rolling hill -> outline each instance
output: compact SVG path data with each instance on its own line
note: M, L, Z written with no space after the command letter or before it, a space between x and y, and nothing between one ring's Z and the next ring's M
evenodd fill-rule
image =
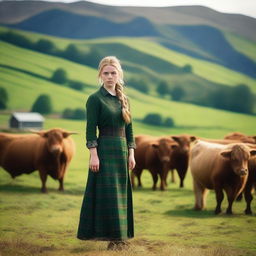
M256 64L254 60L233 48L231 44L226 39L222 31L214 27L203 25L178 26L170 25L158 25L143 17L138 17L126 22L116 22L100 17L80 15L58 9L52 9L38 14L16 24L8 25L8 26L24 30L46 34L59 37L78 39L100 38L109 36L112 37L124 36L131 37L146 37L158 42L166 47L190 56L211 61L256 78Z
M84 108L85 101L89 94L97 88L97 70L55 57L20 48L6 43L1 43L0 52L3 57L0 61L0 87L4 87L8 92L10 99L8 106L8 111L15 111L20 110L29 111L33 103L37 96L43 93L49 94L53 100L54 111L60 113L67 107L78 108ZM222 136L227 133L236 130L251 134L254 132L256 117L252 116L198 106L190 104L175 102L143 94L131 88L127 88L128 94L132 104L132 112L135 123L135 127L139 127L140 132L155 134L160 132L165 133L191 133L202 136L212 136L210 137ZM70 78L79 80L91 85L87 87L81 92L55 84L49 81L51 74L58 66L67 69ZM141 124L140 121L146 114L153 112L159 113L165 117L170 116L174 118L176 125L173 129L161 127L155 128L151 126ZM33 70L34 75L23 72Z
M14 1L0 1L0 23L11 24L18 23L42 12L53 9L59 9L79 14L104 18L117 22L127 22L139 16L147 19L156 24L181 25L207 25L212 26L227 32L237 34L251 40L256 41L255 29L256 25L256 19L242 15L221 13L209 8L202 6L188 6L166 7L127 7L109 6L93 3L86 1L81 1L70 3L39 1Z

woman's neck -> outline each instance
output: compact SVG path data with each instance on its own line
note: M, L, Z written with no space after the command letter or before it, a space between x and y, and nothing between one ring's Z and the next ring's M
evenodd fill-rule
M116 94L115 87L110 86L112 87L108 87L104 84L103 86L111 95L116 96Z

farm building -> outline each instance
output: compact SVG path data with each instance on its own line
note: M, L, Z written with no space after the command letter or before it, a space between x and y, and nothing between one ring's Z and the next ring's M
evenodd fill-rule
M9 122L9 126L10 128L23 129L21 130L28 129L37 129L39 130L43 128L44 118L41 114L33 112L13 112L11 116Z

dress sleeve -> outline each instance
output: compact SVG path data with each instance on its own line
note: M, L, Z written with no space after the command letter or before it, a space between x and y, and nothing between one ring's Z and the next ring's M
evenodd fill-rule
M125 125L125 129L127 144L128 148L134 148L135 150L136 146L133 134L132 122L130 123Z
M100 111L100 105L98 100L96 96L92 95L90 95L86 103L86 114L87 118L86 131L86 144L87 148L94 148L98 146L97 140L97 136L96 134L98 122Z

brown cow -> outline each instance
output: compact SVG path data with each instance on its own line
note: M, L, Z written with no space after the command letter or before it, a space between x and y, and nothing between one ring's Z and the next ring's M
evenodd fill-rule
M188 167L189 158L190 142L196 140L196 138L197 137L185 134L183 135L176 135L170 136L172 135L157 137L146 135L139 135L135 137L137 146L144 142L157 141L157 140L165 138L170 139L177 142L178 146L173 150L172 155L169 162L169 169L171 169L172 177L172 182L175 182L174 175L174 169L176 169L180 178L180 187L184 187L184 180ZM142 170L141 170L134 173L137 177L139 186L142 186L141 182L141 178ZM165 179L165 186L167 186L166 177Z
M64 176L68 165L70 162L73 156L75 148L73 140L68 136L75 133L65 131L57 128L46 131L40 131L35 134L16 134L0 133L0 165L14 178L24 173L29 174L38 169L42 183L41 192L47 192L46 185L47 176L48 174L54 179L59 179L59 190L64 190L63 183Z
M146 141L137 143L137 138L135 138L137 147L135 151L135 158L136 164L135 168L131 171L131 179L133 187L135 186L134 179L135 175L141 175L143 169L148 169L152 175L153 181L153 185L152 189L155 191L158 178L158 174L161 179L161 184L160 186L161 190L165 190L165 184L166 176L168 172L169 168L169 163L173 150L178 146L176 142L168 138L156 139L150 141ZM141 183L138 184L141 186Z
M188 167L189 159L190 148L190 144L191 142L196 140L196 137L194 136L184 134L184 135L171 136L171 138L177 142L179 146L174 150L171 161L170 162L170 167L172 176L171 181L175 183L174 169L176 169L180 179L180 187L184 187L184 179L186 175Z
M253 188L256 184L256 157L251 157L248 164L249 173L248 178L246 185L244 189L244 197L246 202L246 206L245 213L248 214L252 214L251 206L251 202L253 198L252 194ZM256 151L256 148L255 149Z
M245 134L238 132L232 132L234 133L230 133L225 136L224 139L237 140L238 140L245 143L251 143L256 144L256 136L249 136Z
M200 210L204 209L208 189L215 189L217 204L215 211L215 215L221 212L221 204L224 196L223 189L224 189L227 195L229 204L226 213L228 214L232 214L232 206L233 202L237 196L245 187L248 176L248 163L251 156L256 155L256 150L250 148L243 143L239 143L224 145L201 141L197 141L191 151L191 156L190 167L193 178L195 198L195 209Z

